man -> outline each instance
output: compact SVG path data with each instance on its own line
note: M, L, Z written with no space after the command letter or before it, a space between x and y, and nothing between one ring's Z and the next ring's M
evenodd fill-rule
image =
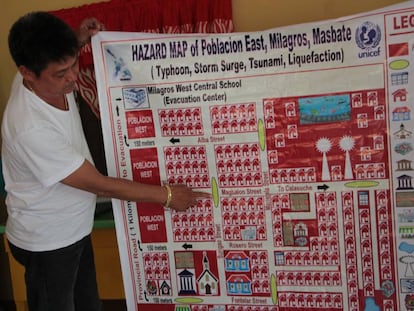
M36 12L25 15L16 21L9 32L9 49L18 71L13 83L9 100L3 117L2 130L2 162L7 194L6 201L8 213L6 233L13 256L24 265L28 304L31 311L48 311L101 310L101 304L98 295L90 234L92 230L96 196L108 197L137 202L154 202L181 211L196 203L197 199L209 197L208 193L196 192L184 185L168 186L149 185L102 175L95 168L82 130L78 110L73 93L78 73L78 55L80 44L102 28L100 23L94 18L84 20L79 28L78 37L63 21L52 15L44 12Z

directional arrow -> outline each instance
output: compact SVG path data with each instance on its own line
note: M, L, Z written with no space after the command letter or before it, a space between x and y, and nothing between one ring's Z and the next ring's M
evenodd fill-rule
M128 144L126 135L124 135L124 137L125 145L129 147L129 144Z
M170 141L172 144L179 143L180 141L180 139L175 138L171 138Z
M317 186L318 191L319 190L323 190L325 191L330 187L328 185L325 184Z
M119 107L117 104L116 109L117 116L119 116ZM122 101L122 98L118 97L114 100L118 101Z
M144 250L142 249L141 246L140 240L137 240L139 250L142 251Z
M192 245L190 244L185 243L182 247L187 250L187 249L191 249L192 247Z
M149 302L149 299L147 297L147 293L148 292L144 291L144 297L147 302Z

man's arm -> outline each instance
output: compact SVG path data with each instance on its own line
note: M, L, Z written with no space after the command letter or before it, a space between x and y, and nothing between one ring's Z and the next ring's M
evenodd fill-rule
M167 200L168 196L168 192L167 188L162 186L139 183L130 180L119 178L105 176L100 173L89 161L85 160L81 167L60 182L79 189L97 194L99 196L137 202L151 202L163 205ZM183 211L191 206L196 204L198 199L212 197L209 193L194 191L190 188L184 185L172 185L171 188L171 199L169 207L178 211Z

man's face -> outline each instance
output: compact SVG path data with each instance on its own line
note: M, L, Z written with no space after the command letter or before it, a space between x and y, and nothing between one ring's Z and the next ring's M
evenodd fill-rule
M61 98L62 95L72 92L75 88L75 83L77 79L79 71L78 57L68 57L63 61L50 63L41 73L39 77L34 75L25 76L25 79L29 81L32 88L38 96L49 99L57 98Z

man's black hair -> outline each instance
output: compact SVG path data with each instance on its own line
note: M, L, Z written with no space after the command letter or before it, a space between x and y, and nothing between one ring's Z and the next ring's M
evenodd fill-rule
M38 76L50 63L63 61L68 57L76 56L79 50L79 44L75 32L61 19L49 13L40 11L29 13L21 17L14 23L9 32L8 41L10 53L17 67L23 65L33 72Z

